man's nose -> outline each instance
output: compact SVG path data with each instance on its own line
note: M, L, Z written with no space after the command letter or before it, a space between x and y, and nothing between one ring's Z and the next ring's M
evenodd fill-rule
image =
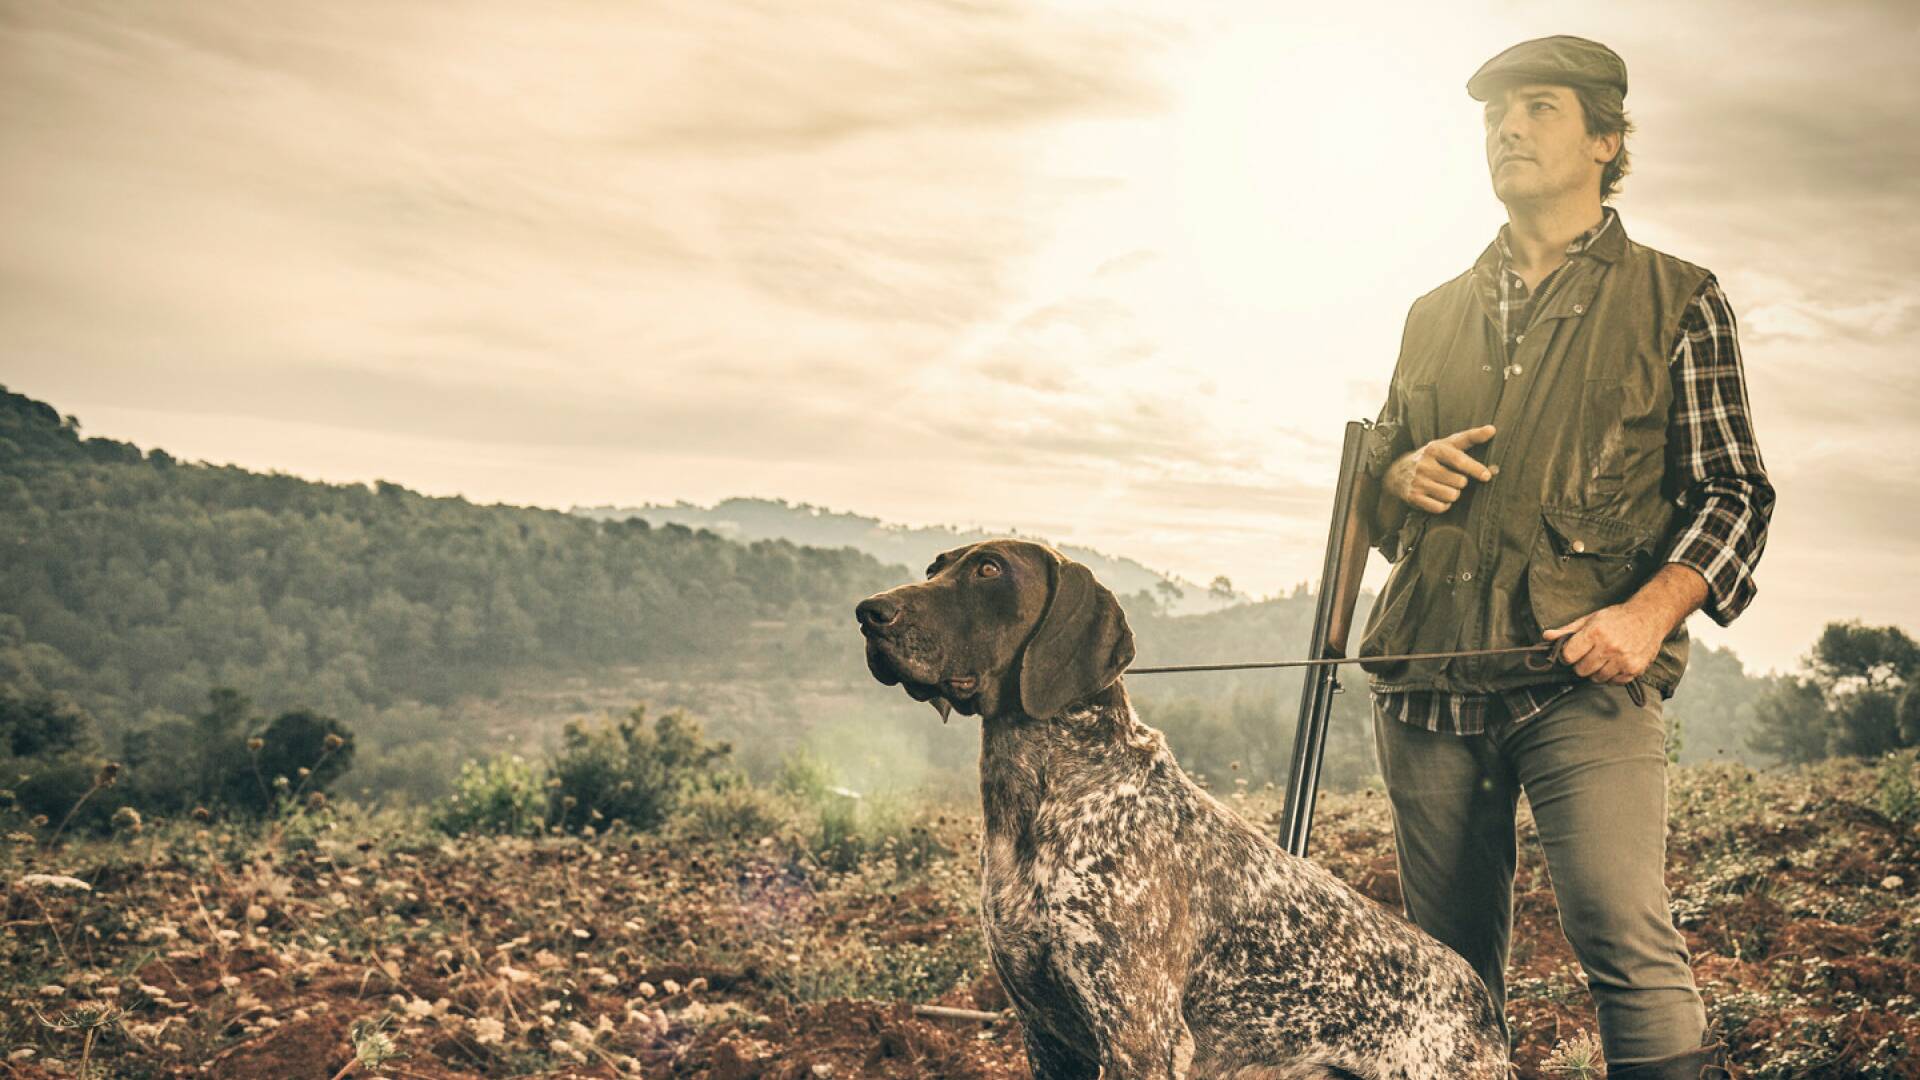
M1520 137L1520 129L1525 121L1524 110L1516 108L1504 111L1496 128L1497 137L1502 143L1514 141Z
M900 613L901 606L898 601L882 593L869 598L856 605L856 618L864 628L883 628L893 623Z

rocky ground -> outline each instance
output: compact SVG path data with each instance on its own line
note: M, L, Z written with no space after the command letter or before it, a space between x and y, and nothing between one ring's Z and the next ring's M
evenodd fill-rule
M725 836L725 821L653 835L447 839L406 818L323 808L248 829L185 820L110 839L44 842L17 832L5 853L0 1034L8 1076L419 1078L536 1076L757 1078L1025 1078L1017 1021L933 1019L913 1013L924 1002L998 1013L1007 1005L988 968L976 922L977 807L923 807L911 831L855 859L824 857L797 834ZM1707 765L1673 773L1669 882L1711 1016L1731 1042L1743 1077L1920 1077L1920 821L1909 763L1838 763L1786 774ZM1599 1076L1589 1050L1594 1023L1582 976L1560 931L1545 869L1525 825L1510 1002L1522 1075ZM1391 906L1399 901L1384 797L1367 793L1322 797L1315 857L1363 892ZM1247 817L1269 822L1276 807L1259 796L1229 798Z

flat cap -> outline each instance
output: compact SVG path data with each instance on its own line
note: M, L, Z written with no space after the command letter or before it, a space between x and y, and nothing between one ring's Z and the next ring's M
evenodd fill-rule
M1627 72L1624 60L1603 44L1579 37L1559 35L1521 42L1503 51L1482 65L1467 82L1468 94L1476 100L1487 101L1501 84L1516 82L1538 82L1614 89L1623 99L1627 91Z

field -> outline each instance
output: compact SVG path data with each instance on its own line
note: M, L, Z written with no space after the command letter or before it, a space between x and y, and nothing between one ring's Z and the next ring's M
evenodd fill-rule
M15 1077L452 1077L1025 1078L1016 1020L942 1020L914 1014L917 1002L996 1012L1006 1004L987 966L976 919L977 806L849 806L826 835L767 811L771 804L747 791L735 806L713 801L658 834L446 838L411 818L321 805L248 829L188 820L56 844L16 832L5 849L4 979L6 1074ZM1761 774L1736 766L1695 766L1673 772L1669 883L1711 1016L1730 1041L1743 1077L1920 1077L1920 807L1910 758ZM1518 888L1511 1008L1522 1075L1599 1076L1588 1049L1594 1025L1581 974L1560 931L1544 868L1528 834ZM1397 905L1388 816L1381 794L1325 795L1315 839L1318 859L1371 897ZM1270 822L1278 801L1259 793L1228 797L1247 817Z

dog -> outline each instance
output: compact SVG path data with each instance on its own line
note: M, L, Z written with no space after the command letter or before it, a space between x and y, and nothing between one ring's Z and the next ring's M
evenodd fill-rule
M1289 855L1181 771L1160 732L1142 723L1128 701L1121 675L1134 656L1133 638L1117 600L1085 567L1040 543L999 538L944 552L927 568L928 579L870 596L856 606L872 676L941 711L981 717L982 921L992 963L1019 1016L1035 1080L1506 1080L1507 1047L1489 996L1466 961L1309 861Z

